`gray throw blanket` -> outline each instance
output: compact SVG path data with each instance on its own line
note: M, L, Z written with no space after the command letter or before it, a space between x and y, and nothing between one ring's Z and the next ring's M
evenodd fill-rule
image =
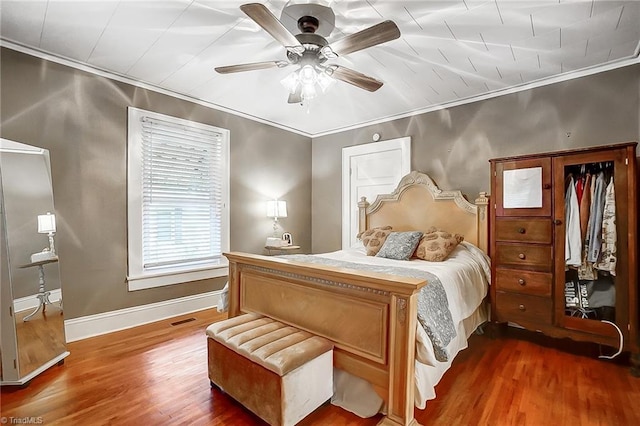
M285 255L280 257L296 261L360 270L421 279L425 279L428 283L419 291L417 304L418 320L432 342L435 356L438 361L445 362L449 360L449 356L445 348L457 334L449 308L446 293L443 286L438 277L429 272L410 268L361 264L309 255Z

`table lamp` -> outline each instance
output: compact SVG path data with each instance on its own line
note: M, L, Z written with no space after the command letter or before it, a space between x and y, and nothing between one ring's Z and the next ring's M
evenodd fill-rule
M48 212L44 215L38 215L38 233L48 234L49 242L49 248L52 255L55 255L54 235L56 231L56 222L55 215Z
M276 235L278 218L281 217L287 217L287 210L286 201L272 200L267 201L267 216L274 218L273 228L274 232L274 236Z

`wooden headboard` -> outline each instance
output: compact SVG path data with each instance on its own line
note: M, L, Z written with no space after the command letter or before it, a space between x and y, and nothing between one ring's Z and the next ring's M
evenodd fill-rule
M459 190L451 191L442 191L429 176L420 172L414 171L402 178L396 189L390 194L379 195L371 205L364 197L358 202L359 212L359 232L375 227L391 225L395 231L403 231L414 230L423 231L432 226L449 232L463 235L466 241L478 246L486 253L488 252L488 195L482 191L474 204L470 203Z

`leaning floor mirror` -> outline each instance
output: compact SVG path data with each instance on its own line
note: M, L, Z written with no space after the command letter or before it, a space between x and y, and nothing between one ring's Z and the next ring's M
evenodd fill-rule
M62 295L59 267L60 259L55 245L56 219L54 207L49 151L0 138L0 207L1 277L0 312L1 368L0 373L2 385L24 385L41 372L56 364L61 364L69 353L66 349L65 340Z

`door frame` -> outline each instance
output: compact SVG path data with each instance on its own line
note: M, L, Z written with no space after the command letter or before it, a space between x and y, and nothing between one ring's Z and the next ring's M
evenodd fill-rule
M349 206L350 202L349 198L351 185L350 158L354 156L358 156L368 154L374 154L386 151L400 149L402 159L400 179L411 171L411 136L397 138L378 142L368 143L342 148L342 248L345 249L350 246L350 229L351 219L350 214L351 210ZM371 203L375 200L367 200Z

